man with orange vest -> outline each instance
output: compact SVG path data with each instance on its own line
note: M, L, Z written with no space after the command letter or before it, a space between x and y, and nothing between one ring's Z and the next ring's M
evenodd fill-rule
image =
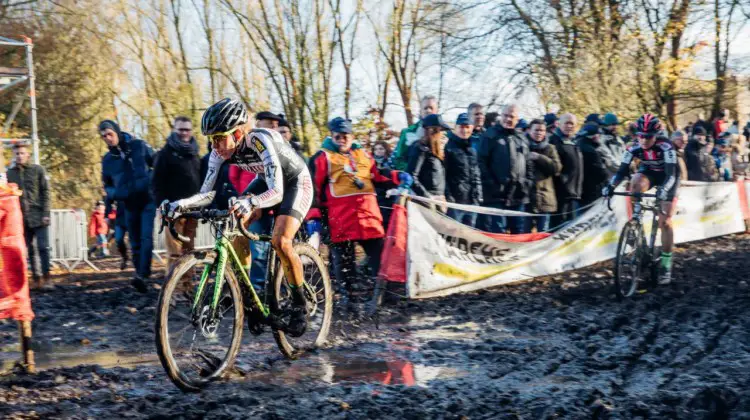
M331 132L331 137L326 138L320 151L311 158L309 164L315 190L313 208L320 208L323 214L323 218L329 230L335 277L344 290L340 291L344 302L349 301L352 290L355 258L354 244L359 243L367 254L371 271L376 276L379 270L384 235L383 222L377 199L374 183L398 185L407 188L412 185L413 179L408 173L384 169L379 170L370 154L359 144L354 142L351 120L338 117L329 122L328 127Z

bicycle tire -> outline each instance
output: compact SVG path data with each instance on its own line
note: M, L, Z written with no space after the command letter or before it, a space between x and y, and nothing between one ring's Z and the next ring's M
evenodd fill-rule
M223 375L228 368L232 366L237 356L241 344L244 312L241 288L229 264L225 270L225 283L232 296L232 303L234 307L234 324L232 328L232 338L227 352L219 367L213 372L198 380L191 380L182 372L173 354L169 338L169 330L168 319L171 297L182 278L189 270L201 262L216 262L216 251L193 251L180 257L171 272L160 293L157 308L155 327L155 339L158 357L170 380L184 392L197 392ZM208 290L204 293L208 294L212 291Z
M615 266L614 287L618 300L632 296L637 288L637 284L641 274L642 261L639 260L643 257L642 253L643 237L643 230L641 224L631 220L625 224L620 234L615 261ZM624 278L623 267L624 263L626 242L630 236L630 231L634 231L633 235L635 235L634 251L636 256L635 261L628 263L633 271L631 279L626 282ZM627 288L623 288L624 284Z
M329 273L320 255L313 247L305 243L296 243L293 247L304 263L313 263L320 274L319 284L323 287L315 295L321 294L325 300L321 308L323 312L320 327L314 340L311 345L301 346L295 345L295 341L300 341L313 331L308 330L303 336L296 338L290 337L281 330L273 328L273 335L282 354L289 359L295 359L305 352L322 346L326 343L333 315L333 293ZM270 296L272 310L279 311L281 306L282 288L286 281L283 269L279 266L276 271L273 286L273 292ZM309 283L311 279L304 279Z

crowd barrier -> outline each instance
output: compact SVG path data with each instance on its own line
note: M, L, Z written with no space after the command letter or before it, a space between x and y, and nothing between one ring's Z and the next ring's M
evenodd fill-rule
M53 264L60 265L66 268L69 272L74 270L80 264L86 264L95 270L99 270L88 258L88 219L85 211L78 209L56 209L51 211L51 223L49 231L49 235L50 257Z
M154 231L153 235L154 241L153 255L160 262L165 263L161 255L167 253L166 244L166 236L167 228L165 227L163 232L159 232L161 228L161 216L157 215L154 224ZM211 230L211 225L207 223L198 223L195 240L195 249L210 249L214 247L215 243L215 238Z
M495 286L523 281L585 267L614 257L621 228L628 220L628 206L625 198L619 197L612 200L613 211L608 210L606 200L601 199L576 219L558 231L527 242L521 242L473 229L409 200L406 209L406 216L397 221L392 218L389 233L400 232L406 238L387 238L379 275L391 281L406 281L409 298L427 298L477 290ZM747 196L750 192L750 181L739 181L735 183L708 183L688 182L681 186L673 220L676 244L746 231L746 220L750 219ZM473 211L484 214L485 208L474 207ZM405 224L404 229L397 229L394 224ZM649 230L650 217L645 225Z

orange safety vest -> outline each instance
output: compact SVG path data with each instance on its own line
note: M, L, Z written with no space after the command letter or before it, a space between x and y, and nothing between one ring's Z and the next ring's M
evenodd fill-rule
M368 153L363 149L350 150L352 151L348 155L332 152L325 150L328 163L328 169L330 190L331 196L337 198L358 195L375 195L376 193L372 180L371 169L372 162ZM355 178L360 180L363 187L359 188L355 182Z

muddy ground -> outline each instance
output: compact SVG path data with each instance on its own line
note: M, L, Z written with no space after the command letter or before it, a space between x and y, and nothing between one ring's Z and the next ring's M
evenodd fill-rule
M749 235L737 235L680 246L675 255L675 285L642 293L620 304L611 292L609 264L512 286L441 299L402 303L383 312L378 330L371 321L339 312L331 337L331 347L292 363L281 358L269 334L259 340L246 333L237 371L229 380L215 384L199 394L184 394L171 384L156 359L153 341L153 321L158 289L141 296L128 286L127 275L114 269L114 259L102 265L113 268L100 273L82 272L59 278L56 291L34 293L35 343L40 373L30 376L11 372L12 363L18 356L13 323L0 323L0 356L5 373L0 379L0 418L343 418L350 419L403 418L537 419L546 418L750 418L750 340Z

